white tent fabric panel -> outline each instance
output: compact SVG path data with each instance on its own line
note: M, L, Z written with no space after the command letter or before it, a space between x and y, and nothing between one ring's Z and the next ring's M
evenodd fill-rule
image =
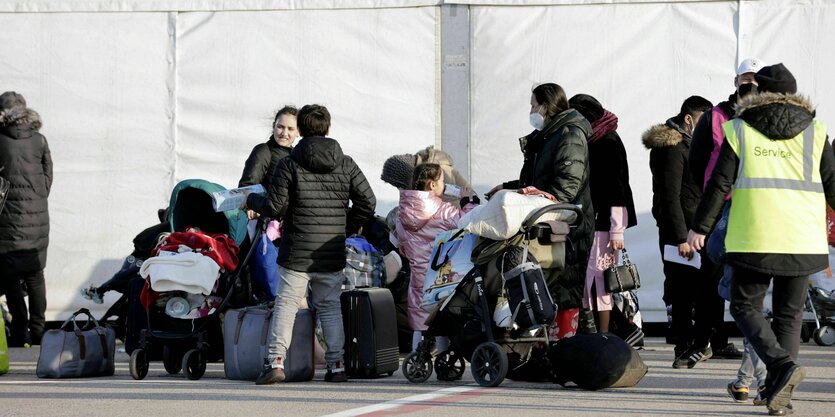
M619 117L619 131L628 152L631 184L640 225L627 231L626 242L632 258L639 266L643 280L641 292L642 309L663 313L661 264L655 222L650 213L652 198L651 174L648 167L648 152L641 142L642 131L676 114L683 99L695 93L716 102L725 99L733 90L736 44L734 30L735 3L677 3L666 5L648 4L545 7L472 7L472 114L471 164L474 182L485 190L503 181L518 178L522 157L517 139L533 130L528 123L532 87L543 82L555 82L563 86L568 96L583 92L597 97L604 106ZM664 321L657 313L651 320Z
M177 130L178 180L199 177L230 187L237 186L245 160L253 146L268 139L275 110L286 104L318 103L327 106L332 116L331 136L340 141L344 152L356 160L377 194L381 214L397 203L397 190L379 180L382 164L389 155L416 151L435 142L435 8L365 10L213 13L183 13L178 16L177 55Z
M140 12L195 11L233 11L343 9L401 8L406 7L434 6L443 2L437 0L0 0L0 12Z
M83 284L100 283L117 270L123 258L132 251L131 238L156 219L156 208L163 207L170 191L173 162L171 90L171 55L166 13L148 14L0 14L0 50L4 58L0 70L6 89L13 89L24 95L30 107L39 112L43 121L42 132L48 139L54 164L54 181L49 199L51 223L50 243L46 273L48 291L49 319L64 317L67 310L81 305L78 290Z
M787 3L780 0L768 0L764 1L746 1L741 4L740 13L739 56L758 56L770 64L781 62L792 72L797 81L799 93L808 96L817 108L817 118L830 126L835 126L835 79L832 75L832 70L835 60L832 42L835 38L835 28L832 24L835 19L835 1L808 1ZM830 139L833 132L830 128Z

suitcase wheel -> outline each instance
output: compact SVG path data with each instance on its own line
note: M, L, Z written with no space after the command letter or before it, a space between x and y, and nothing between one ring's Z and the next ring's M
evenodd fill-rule
M129 362L129 371L134 380L141 380L146 377L149 369L149 363L147 354L145 350L141 348L136 348L131 354Z
M404 360L402 367L402 371L407 380L413 383L421 383L426 381L431 376L433 369L431 356L429 352L425 352L421 349L419 349L414 352L410 353Z
M198 349L191 349L183 355L182 364L182 371L187 378L191 380L199 380L204 375L206 368L206 359L204 354Z
M486 342L479 345L474 352L471 361L471 368L472 374L475 380L480 386L487 387L493 387L499 385L505 377L508 371L508 359L506 354L500 346L493 342Z

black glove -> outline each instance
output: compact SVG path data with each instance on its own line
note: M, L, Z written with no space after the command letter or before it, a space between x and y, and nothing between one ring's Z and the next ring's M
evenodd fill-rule
M480 204L480 200L478 196L476 195L472 195L474 196L463 197L460 201L460 207L464 207L468 204L473 204L477 205Z

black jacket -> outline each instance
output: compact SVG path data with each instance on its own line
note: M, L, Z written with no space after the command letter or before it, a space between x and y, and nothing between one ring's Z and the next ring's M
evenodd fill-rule
M785 95L770 93L761 93L741 98L738 104L736 115L758 131L773 140L785 140L797 136L813 122L815 112L811 104L800 95ZM694 217L693 230L698 233L706 234L712 229L724 203L724 199L736 180L739 158L726 141L722 146L716 166ZM726 258L728 264L762 273L778 276L799 276L819 272L828 266L828 254L813 255L745 253L727 253ZM827 202L831 206L835 206L835 153L826 139L821 156L820 173ZM790 217L793 213L784 213ZM773 237L779 239L778 234Z
M684 131L670 119L666 123L653 126L643 134L642 139L646 148L650 149L650 167L653 180L653 200L652 213L659 229L659 239L661 244L678 245L686 241L695 209L701 196L701 188L694 181L689 168L688 157L691 139L688 133Z
M689 155L689 161L691 173L694 181L700 188L704 189L705 177L711 175L707 172L707 168L710 158L714 151L715 143L713 139L713 110L703 112L693 132ZM732 94L727 101L722 102L715 106L719 108L727 115L733 115L736 102L736 94Z
M0 215L0 257L4 258L0 263L4 272L33 272L44 269L50 230L47 199L52 185L53 171L51 155L46 138L38 133L41 123L39 115L32 109L17 107L0 113L0 165L3 169L0 174L11 183L5 206Z
M261 184L266 187L269 176L278 164L279 161L290 154L293 148L281 146L275 142L274 136L270 136L267 142L259 144L254 147L246 161L242 176L238 185L240 187Z
M561 202L570 203L582 206L584 217L579 225L571 230L568 236L572 243L573 250L569 251L566 258L566 269L559 277L549 276L549 290L560 308L568 309L580 307L589 253L593 239L594 212L589 185L589 173L587 139L591 132L591 128L588 122L580 113L572 108L556 115L542 131L534 131L525 138L524 155L524 163L518 180L504 183L503 188L520 188L532 185L555 196Z
M632 192L629 182L629 174L626 150L617 132L612 132L587 145L589 152L590 188L595 217L594 230L609 232L611 225L611 207L625 207L628 213L627 228L637 224Z
M288 269L304 272L334 272L342 270L345 265L345 233L354 233L373 216L376 203L375 196L361 170L351 158L343 154L337 140L323 137L308 137L301 140L291 153L289 158L282 159L269 177L267 189L267 198L253 194L248 197L247 206L265 216L283 220L282 238L279 248L279 264Z

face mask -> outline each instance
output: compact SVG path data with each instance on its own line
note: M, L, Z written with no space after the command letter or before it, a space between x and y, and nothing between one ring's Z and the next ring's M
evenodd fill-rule
M743 84L738 87L738 97L741 98L749 95L750 94L755 94L758 92L757 85L756 85L752 83L746 83L748 84Z
M537 130L542 130L544 127L545 122L544 121L544 117L537 111L538 112L530 113L529 120L530 125Z

